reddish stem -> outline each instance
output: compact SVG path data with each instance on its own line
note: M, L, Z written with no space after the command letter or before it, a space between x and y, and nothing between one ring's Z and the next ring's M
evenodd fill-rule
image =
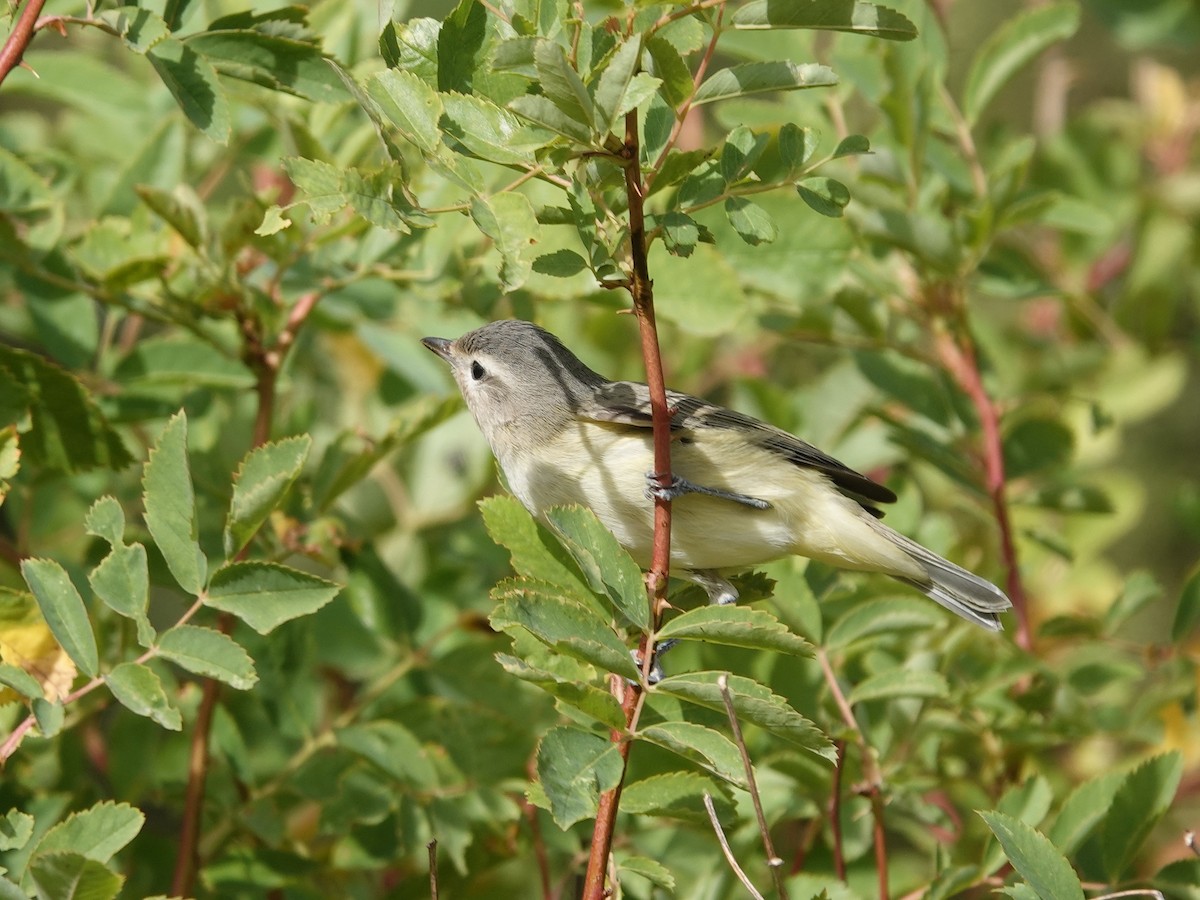
M0 83L1 85L11 70L21 63L24 54L33 37L37 20L46 0L29 0L0 51Z
M841 823L841 810L842 784L845 761L846 743L843 739L834 742L837 756L832 783L829 815L832 834L835 870L838 880L846 881L846 863L844 855L843 838Z

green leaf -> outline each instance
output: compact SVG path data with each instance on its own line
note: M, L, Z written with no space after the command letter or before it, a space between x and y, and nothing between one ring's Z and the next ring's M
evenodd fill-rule
M114 547L122 544L125 527L124 512L118 500L109 494L96 500L86 515L84 523L85 529L88 533L105 540Z
M0 663L0 684L12 689L27 699L44 698L44 692L42 686L33 676L23 669L7 663Z
M1121 592L1105 612L1102 632L1108 635L1119 636L1124 625L1138 612L1162 597L1163 591L1161 586L1152 574L1141 569L1130 573Z
M471 217L484 235L492 240L501 257L500 275L501 287L506 291L516 290L525 283L532 271L531 251L540 239L540 227L531 204L525 195L512 191L498 193L490 197L476 196L472 198L470 206Z
M919 598L898 596L882 598L857 604L835 622L827 633L825 645L829 650L843 650L855 643L881 634L887 636L909 629L937 627L944 624L944 618L935 605Z
M840 158L845 156L865 154L870 152L870 143L867 137L859 134L851 134L839 142L832 155L832 158Z
M206 211L195 193L189 186L179 185L171 192L150 185L140 184L135 186L136 193L150 209L178 233L188 245L196 249L203 249L208 239L208 225Z
M1129 775L1123 772L1106 772L1076 786L1067 798L1049 830L1048 837L1066 856L1075 853L1105 816L1112 805L1114 797Z
M811 721L792 708L785 700L754 680L742 676L726 675L727 686L740 723L749 722L793 744L827 759L836 762L836 751L828 736ZM727 712L718 682L723 673L707 671L664 678L653 687L653 691L675 696L709 709Z
M139 643L148 647L154 640L155 633L147 616L149 597L149 580L147 554L143 545L139 543L128 545L117 543L106 557L89 575L89 583L94 593L111 609L121 615L131 619L136 623Z
M1008 859L1019 874L1027 880L1040 900L1083 900L1084 894L1078 877L1067 860L1044 835L1025 823L999 812L991 811L978 812L1000 842Z
M1006 476L1014 479L1038 472L1056 469L1063 466L1070 461L1074 447L1074 438L1071 430L1056 418L1023 417L1005 429L1003 444Z
M441 95L444 111L440 124L444 132L454 138L467 152L485 160L504 165L535 165L533 150L543 142L532 137L515 114L481 97L449 93Z
M762 156L769 143L769 136L764 133L757 133L746 127L739 125L730 132L722 146L720 158L721 174L728 185L732 185L746 178Z
M535 258L532 264L533 271L548 276L564 278L572 277L587 268L587 261L581 256L573 251L564 248Z
M677 109L690 97L693 89L693 81L691 72L677 49L667 39L657 36L652 38L645 44L653 66L653 74L661 80L665 99L672 108Z
M656 174L651 193L675 184L686 178L699 167L712 159L715 150L709 149L698 149L685 151L671 150Z
M218 680L238 690L248 690L259 680L252 660L243 648L227 635L214 629L188 625L179 625L162 634L157 645L158 655L193 673Z
M442 142L438 123L444 110L439 95L424 81L412 72L395 69L387 69L378 73L368 81L366 88L368 94L379 106L382 113L399 131L404 138L424 152L433 152Z
M212 64L195 50L174 37L159 41L147 54L148 59L190 122L212 140L223 145L228 142L231 124L229 103Z
M891 9L861 0L751 0L736 11L731 21L734 27L744 29L763 29L796 28L839 31L874 36L892 40L907 41L917 37L917 29L906 17Z
M20 850L25 847L32 836L34 828L35 820L33 816L18 810L12 809L0 819L0 852L15 850Z
M314 575L274 563L258 562L239 562L226 565L214 573L204 601L206 605L235 615L261 634L266 634L284 622L315 612L333 600L341 590L339 586Z
M22 418L26 407L31 414L31 429L21 434L21 453L26 461L37 463L49 469L76 472L97 468L120 469L132 462L131 456L88 392L76 378L32 353L0 345L0 388L5 388L10 379L21 387L17 396ZM1 407L10 401L6 395L0 402Z
M285 157L282 161L285 172L303 195L303 200L309 207L313 221L319 224L327 223L334 214L344 208L349 202L344 190L343 170L323 161L306 159L301 157Z
M1037 775L1021 783L1009 787L996 804L996 811L1032 827L1038 826L1046 816L1053 798L1052 791L1049 784L1043 776ZM987 874L995 873L1003 864L1005 856L1004 845L990 845L981 865L981 871Z
M342 186L346 202L360 215L370 223L384 229L405 234L410 233L410 226L421 228L430 227L433 220L411 200L405 192L399 167L392 165L378 170L366 172L351 168L342 173Z
M28 878L38 900L110 900L118 895L123 881L122 877L111 871L103 864L77 853L62 852L37 856L31 861L28 872Z
M708 822L708 815L703 803L703 796L706 792L712 797L719 819L727 819L735 815L735 808L726 795L728 787L723 783L696 772L674 771L639 780L625 787L621 795L621 809L627 813L671 817L697 822Z
M232 358L206 342L189 337L169 337L164 339L152 338L140 341L118 365L115 374L120 381L141 388L147 386L204 387L220 390L242 390L253 387L255 380L254 374L239 360Z
M165 20L153 12L130 5L100 12L96 17L115 31L127 48L139 54L145 54L159 43L170 37L170 28Z
M386 24L380 37L380 51L389 68L412 72L428 84L436 86L438 78L438 43L442 23L436 19L418 16L405 22L393 21Z
M658 861L645 857L634 856L621 859L617 868L617 875L619 882L627 874L636 875L670 891L674 890L676 883L674 876L668 868Z
M189 594L198 594L203 590L207 569L207 561L198 544L194 494L187 455L187 419L182 411L171 418L151 450L143 474L145 517L146 524L176 581Z
M689 722L675 721L653 725L638 731L636 738L661 747L675 753L728 782L744 789L749 789L739 749L733 742L718 731Z
M99 673L98 652L94 634L83 601L65 569L54 560L26 559L21 562L21 572L36 600L44 618L54 637L78 668L92 678Z
M485 5L475 0L460 0L456 7L444 20L437 38L437 67L438 87L439 91L455 91L469 94L472 90L477 68L485 62L483 50L488 28L488 14Z
M712 73L698 88L693 99L693 107L709 103L764 92L835 86L838 80L834 72L826 66L813 63L799 64L789 61L768 61L738 64Z
M725 202L724 208L730 223L743 241L753 246L774 241L778 235L778 229L771 217L762 207L742 197L730 197Z
M492 591L492 598L498 602L490 617L493 628L503 631L520 626L548 645L609 672L634 680L640 677L626 646L608 624L592 609L563 595L557 587L535 581L519 579L499 583Z
M1183 764L1182 756L1177 750L1151 758L1131 772L1116 792L1104 820L1101 838L1104 865L1111 881L1115 883L1128 871L1144 841L1171 805L1182 776Z
M479 502L484 524L492 540L510 551L513 570L534 581L540 581L561 589L575 600L589 601L592 595L585 583L581 581L574 563L559 542L546 529L542 529L520 502L508 495L495 495Z
M547 670L533 666L524 660L507 654L497 654L496 658L507 672L522 680L536 685L560 701L580 711L599 722L613 729L623 729L626 723L624 715L618 702L609 691L600 689L590 684L561 676Z
M41 698L34 698L31 703L31 709L42 737L49 739L55 737L61 730L65 721L65 708L60 699L52 701Z
M298 40L283 34L270 34L250 29L216 29L187 36L186 45L211 63L219 74L319 102L338 102L347 99L347 92L319 46L309 40Z
M664 214L659 220L665 246L672 255L686 258L692 255L696 245L702 239L702 226L691 217L678 211L671 211Z
M622 42L609 58L596 83L594 97L593 130L601 135L606 135L618 128L622 116L637 104L628 96L639 64L642 47L642 35L638 34Z
M182 718L179 710L172 706L157 675L147 666L132 662L125 662L114 668L105 678L108 687L119 702L136 714L150 718L168 730L180 731L182 727Z
M101 802L87 809L72 814L48 831L37 845L35 855L50 854L71 851L96 862L105 863L137 836L145 822L145 815L139 810L125 803Z
M1200 620L1200 569L1195 569L1190 575L1182 588L1173 620L1171 631L1171 638L1173 642L1180 643L1187 639L1191 634Z
M534 48L534 59L540 88L545 97L571 122L585 135L584 140L589 140L595 111L592 99L585 84L559 44L551 40L539 39Z
M549 802L551 813L559 827L565 830L577 822L595 816L600 794L616 787L622 777L624 765L618 744L596 734L567 726L557 726L542 738L537 751L537 766L539 780Z
M808 178L797 186L798 194L810 208L822 215L833 218L841 217L851 198L848 190L845 185L835 179L823 177Z
M291 220L284 215L282 207L272 204L265 212L261 224L255 229L254 234L262 236L268 236L278 233L293 224Z
M1078 27L1080 18L1079 6L1074 2L1060 2L1028 8L1020 12L993 33L976 54L967 77L962 106L968 124L973 125L996 94L1011 77L1049 46L1074 34Z
M627 620L644 633L649 631L651 623L650 606L640 568L590 509L577 506L553 508L546 513L548 523L584 575L593 591L607 595L614 606Z
M234 476L234 485L224 532L225 557L232 558L244 548L285 496L299 475L312 444L310 436L300 435L256 447L244 458Z
M932 698L943 698L949 696L949 686L944 676L937 672L925 670L911 670L897 667L874 675L855 685L847 699L852 704L883 699L907 697Z
M428 791L438 787L438 776L429 753L413 733L397 722L381 720L353 725L336 731L338 744L369 761L398 782L420 791Z
M509 109L533 123L580 144L589 145L592 139L590 126L579 123L566 114L552 102L545 97L538 95L523 95L512 100L508 105Z
M761 649L801 656L812 656L813 646L802 638L790 632L785 625L769 612L740 605L709 605L690 610L672 619L660 628L655 638L659 641L669 639L689 639L752 649Z

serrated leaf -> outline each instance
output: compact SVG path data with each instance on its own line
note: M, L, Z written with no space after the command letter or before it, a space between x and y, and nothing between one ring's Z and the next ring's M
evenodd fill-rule
M214 629L184 624L174 627L161 635L157 644L158 655L193 673L218 680L236 689L246 690L254 686L258 680L253 661L243 648L227 635Z
M599 135L607 135L616 128L621 116L631 108L627 96L639 64L642 46L642 41L640 33L622 42L610 57L596 84L594 98L593 128Z
M677 818L698 822L708 822L708 816L703 804L703 795L707 792L712 798L720 819L727 820L735 814L736 808L726 795L728 788L726 784L695 772L674 771L645 778L626 786L621 794L621 809L629 813Z
M1114 884L1127 872L1141 846L1153 828L1170 807L1182 777L1183 765L1182 755L1176 750L1150 759L1132 771L1117 790L1105 816L1101 835L1102 855L1106 871Z
M730 197L725 201L724 208L729 221L733 228L744 241L752 246L773 242L778 236L778 228L770 216L762 207L743 197Z
M150 718L166 729L177 731L182 729L182 718L178 709L172 706L157 675L147 666L132 662L126 662L115 667L105 678L108 687L119 702L136 714Z
M394 124L404 138L424 152L433 152L441 143L439 124L443 109L440 97L429 85L414 73L398 69L387 69L378 73L369 80L366 87L367 94L377 103L383 115Z
M588 139L595 114L593 102L585 84L559 44L550 40L542 39L535 42L534 57L539 85L545 97L569 120L579 126Z
M813 646L802 638L790 632L784 624L767 611L733 604L703 606L686 612L672 619L660 628L656 636L659 641L671 638L701 640L709 642L752 649L762 649L802 656L812 656Z
M346 99L346 89L319 46L310 39L300 39L286 33L276 34L250 28L218 28L215 21L208 31L202 31L188 36L185 44L211 63L219 74L319 102L338 102Z
M949 688L945 677L934 671L895 668L877 674L857 684L846 699L852 704L876 700L906 697L933 698L943 698L948 696Z
M148 647L154 640L154 631L147 616L149 597L149 579L147 554L143 545L139 543L128 545L117 543L106 557L89 575L89 583L94 593L111 609L121 615L131 619L136 623L139 643Z
M542 143L531 137L515 114L483 98L452 93L441 94L444 112L439 124L443 131L458 141L465 150L485 160L504 165L535 165L533 150Z
M233 490L225 525L224 542L227 559L234 557L244 548L285 496L299 475L312 444L311 438L305 434L256 447L241 462L234 476Z
M35 822L34 817L20 810L12 809L0 819L0 852L23 849L32 836Z
M835 86L838 82L836 74L826 66L814 63L800 64L789 61L746 62L713 72L694 93L693 107L709 103L764 92Z
M640 568L590 509L577 506L553 508L546 513L546 519L560 541L578 565L593 591L608 596L616 609L630 622L643 632L648 632L651 623L650 606Z
M618 744L593 733L566 726L557 726L545 735L538 746L537 765L539 780L549 802L551 813L559 827L565 830L577 822L595 816L600 794L616 787L624 771L624 764Z
M166 21L154 12L129 5L116 8L99 13L96 18L108 25L121 39L127 48L139 54L145 54L158 43L170 36L171 31Z
M653 73L662 81L663 93L667 102L672 108L678 109L690 96L694 87L691 72L677 49L667 39L657 36L647 41L646 47L653 65Z
M857 642L880 634L889 635L905 630L920 628L931 628L944 624L944 619L936 607L926 601L915 598L897 596L882 598L857 604L835 622L827 633L825 645L829 650L841 650Z
M574 599L589 602L592 597L591 592L578 575L575 565L560 543L546 530L540 527L524 507L513 496L497 495L480 501L479 505L486 530L493 541L509 550L514 571L534 581L541 581L560 589Z
M963 114L969 124L974 124L995 95L1011 77L1048 46L1071 36L1079 27L1080 9L1075 2L1058 2L1024 9L994 32L976 53L968 74L963 99Z
M744 789L749 789L739 750L733 742L718 731L689 722L675 721L653 725L638 731L635 737L673 752L728 782Z
M100 863L105 863L137 836L145 821L145 815L139 810L125 803L101 802L87 809L75 813L49 830L36 846L36 855L49 854L70 851Z
M377 170L364 172L356 169L348 169L343 172L342 185L346 202L362 217L377 227L403 234L409 234L412 227L423 228L432 226L432 220L424 211L414 204L404 192L400 170L397 166L393 165Z
M261 634L266 634L284 622L315 612L333 600L341 590L340 586L305 572L274 563L258 562L240 562L227 565L214 573L204 601L209 607L232 613Z
M1079 848L1105 816L1112 805L1114 797L1129 775L1124 772L1107 772L1076 786L1064 802L1048 833L1050 840L1065 854L1069 856Z
M1029 825L1002 813L993 811L979 811L980 815L998 839L1014 869L1027 880L1040 900L1083 900L1084 894L1078 877L1067 860L1046 837Z
M587 269L587 261L581 256L573 251L564 248L535 258L532 264L533 271L547 276L563 278L571 277Z
M496 659L507 672L522 680L536 685L560 701L580 711L599 722L613 729L623 729L626 723L624 715L618 702L610 692L586 683L565 678L544 669L533 666L524 660L507 654L497 654Z
M65 569L54 560L26 559L20 563L21 572L36 600L48 627L60 645L80 670L94 678L99 672L98 652L94 634L82 599Z
M556 586L524 579L500 582L492 591L492 597L499 602L489 618L494 628L502 631L519 625L547 645L603 669L637 681L639 673L630 656L628 648L596 611L563 595Z
M213 65L195 50L172 36L157 42L146 54L155 70L190 122L212 140L223 145L228 142L231 124L229 103Z
M698 168L712 159L715 150L709 149L701 149L682 151L672 149L655 175L654 182L650 194L677 183L688 177Z
M673 892L676 884L674 876L668 868L658 861L645 857L634 856L621 859L618 865L617 871L618 881L627 874L633 874L648 880L653 884Z
M861 0L751 0L736 11L731 20L732 26L742 29L767 29L796 28L848 32L902 41L911 40L917 36L917 28L905 16L889 8Z
M385 720L379 720L349 726L338 730L336 734L338 744L369 761L396 780L417 790L428 791L438 787L437 772L426 749L412 732L397 722Z
M501 257L500 278L502 288L506 291L516 290L524 284L532 270L532 249L540 238L540 226L528 197L518 192L503 192L487 197L478 195L472 198L469 213L482 233L492 240Z
M123 879L101 863L76 853L62 852L37 856L31 861L28 872L28 878L38 900L110 900L119 894Z
M740 722L748 722L832 762L836 761L836 751L828 736L811 721L792 708L786 700L752 679L734 675L726 675L727 687ZM696 672L685 675L663 678L652 690L676 696L709 709L726 712L725 704L718 682L722 672Z
M203 588L207 570L207 561L197 542L198 528L195 515L195 500L187 454L187 420L182 410L170 419L150 453L143 474L145 517L146 524L177 583L188 593L199 594Z
M118 500L107 494L95 501L86 515L84 525L87 533L103 539L113 546L120 545L123 541L125 522L124 512Z
M488 14L485 5L474 0L461 0L442 23L436 46L438 88L442 91L471 92L477 68L484 62L483 50L488 30Z
M589 126L578 122L566 114L547 98L539 95L523 95L509 102L508 108L533 123L580 144L587 145L591 143L592 135Z
M996 804L996 811L1032 827L1037 827L1042 821L1049 810L1053 795L1049 784L1043 776L1037 775L1021 783L1009 787ZM986 874L992 874L1002 866L1005 856L1004 845L990 845L981 865L981 871Z
M287 228L292 224L292 220L285 216L283 208L277 205L271 205L265 212L261 224L253 231L258 236L269 236Z
M822 215L834 218L841 217L851 198L848 189L840 182L831 178L817 177L808 179L797 185L798 194L810 208Z
M319 224L327 223L333 215L349 204L344 189L343 170L321 160L313 160L300 157L285 157L282 161L285 172L302 194L303 200L309 207L312 220Z

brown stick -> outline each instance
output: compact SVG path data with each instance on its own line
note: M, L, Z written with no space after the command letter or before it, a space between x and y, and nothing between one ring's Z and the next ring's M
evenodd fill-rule
M46 0L29 0L0 51L0 85L15 66L21 63L24 53L31 41L35 30L35 25Z

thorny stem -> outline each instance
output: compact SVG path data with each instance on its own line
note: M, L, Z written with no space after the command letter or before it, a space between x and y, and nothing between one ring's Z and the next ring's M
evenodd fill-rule
M882 786L882 776L871 748L840 686L827 654L823 648L817 648L816 656L842 719L854 735L860 752L865 783L860 790L870 801L874 825L873 830L875 858L878 883L878 893L880 900L885 900L889 897L886 840Z
M11 70L21 63L24 53L32 39L35 29L35 25L46 0L29 0L0 51L0 83L1 85Z

